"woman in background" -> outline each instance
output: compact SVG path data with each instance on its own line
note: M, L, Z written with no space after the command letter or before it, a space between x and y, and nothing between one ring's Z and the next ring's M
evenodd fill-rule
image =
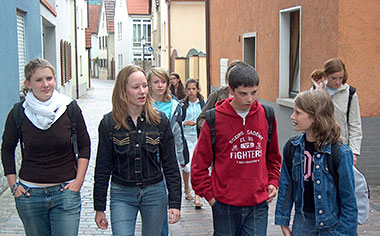
M198 195L192 196L189 184L189 175L191 167L191 161L194 149L196 145L197 139L197 134L196 121L205 103L203 97L200 92L199 82L195 79L188 79L185 84L187 95L182 102L184 103L183 108L185 112L185 118L183 122L184 135L186 139L188 145L189 151L189 163L182 169L182 173L184 185L185 193L185 199L190 200L194 199L195 208L201 208L203 205Z
M178 73L172 72L170 75L170 88L169 86L170 91L174 96L180 100L181 100L186 97L186 92L181 80L181 79Z
M147 75L147 79L149 88L149 92L154 101L153 106L158 110L164 112L169 120L171 127L172 132L174 136L175 143L175 147L177 160L181 167L185 166L189 161L189 154L186 140L183 133L182 120L183 120L182 107L182 102L175 97L170 95L169 85L170 85L168 72L162 68L152 68ZM169 232L167 220L163 223L162 236L167 236Z
M336 120L340 127L340 136L343 143L349 146L352 151L354 156L353 162L356 166L357 158L360 154L362 138L362 130L360 112L358 97L355 91L351 96L351 102L349 102L350 93L354 88L347 84L348 74L344 63L338 58L334 58L327 60L324 64L324 70L316 70L312 72L311 77L315 88L323 88L328 92L332 99L335 107L334 114Z

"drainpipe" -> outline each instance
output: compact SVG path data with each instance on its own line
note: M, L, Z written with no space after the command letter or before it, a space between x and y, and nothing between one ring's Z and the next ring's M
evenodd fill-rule
M77 38L77 17L76 10L77 12L76 0L74 0L74 15L75 37L75 55L76 75L76 99L80 98L79 97L79 81L78 64L78 55Z
M168 51L169 67L169 73L173 72L172 71L171 58L171 23L170 12L171 0L169 0L167 1L168 7Z
M205 11L206 29L206 68L207 80L207 84L208 96L211 92L211 87L210 68L210 17L209 0L206 0L205 3Z
M86 50L88 50L88 78L89 76L88 81L88 87L91 88L91 48ZM89 1L87 1L87 28L89 28ZM91 46L92 48L92 45Z

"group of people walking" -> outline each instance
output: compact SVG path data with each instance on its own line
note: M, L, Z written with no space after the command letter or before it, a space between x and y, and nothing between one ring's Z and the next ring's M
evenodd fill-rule
M185 200L193 200L196 208L202 208L201 196L212 206L214 235L266 235L268 223L268 203L278 196L276 205L275 224L280 225L284 235L357 235L357 212L353 171L352 167L359 155L362 135L357 94L352 92L349 103L350 88L347 84L347 71L341 59L334 58L325 62L324 69L314 71L311 76L314 86L310 90L299 93L294 102L294 111L290 118L294 124L294 129L303 133L299 136L290 138L286 147L292 146L292 156L286 156L287 150L281 155L278 143L277 122L273 114L271 119L267 109L256 99L259 88L259 76L253 67L241 61L232 61L226 73L227 87L214 91L205 104L197 79L188 79L184 87L177 73L169 74L164 68L154 68L146 73L137 65L128 65L118 73L112 96L112 111L104 116L99 125L99 138L96 161L93 195L96 225L101 229L107 229L106 204L109 188L112 235L134 235L137 216L139 212L142 220L142 235L169 235L168 225L179 221L181 214L182 181L184 185ZM90 140L81 111L76 102L55 90L55 70L47 60L36 57L25 66L25 85L28 90L24 101L15 105L8 115L5 126L1 151L2 161L11 191L15 198L17 211L23 223L26 235L78 235L81 207L80 190L84 180L90 156ZM339 151L338 182L328 170L328 163L333 147L338 146ZM16 173L15 150L19 140L21 145L22 161L20 171ZM293 204L295 211L292 230L289 226ZM292 167L287 167L285 158L291 159Z

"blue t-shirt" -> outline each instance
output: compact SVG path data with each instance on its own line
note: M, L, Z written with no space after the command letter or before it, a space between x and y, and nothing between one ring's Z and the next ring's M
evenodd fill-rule
M153 107L165 113L165 114L170 121L171 116L172 106L172 100L168 101L170 102L156 101L153 103Z
M333 97L337 91L339 89L337 88L330 88L326 86L327 91L331 97L332 99Z

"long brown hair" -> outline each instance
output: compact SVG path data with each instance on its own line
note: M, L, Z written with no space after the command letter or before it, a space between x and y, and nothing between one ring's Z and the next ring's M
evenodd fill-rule
M344 75L342 83L343 84L347 83L348 75L345 65L341 59L337 58L331 58L324 63L324 69L322 70L318 69L314 70L311 74L311 78L312 78L316 81L318 81L324 77L326 77L330 75L331 74L342 71L343 70L344 71Z
M177 78L178 80L178 85L177 90L176 92L176 88L170 82L169 90L170 88L171 93L175 96L180 100L186 97L186 93L184 85L183 85L180 77L178 73L174 72L173 72L169 74L171 75L169 76L173 76Z
M186 80L186 86L185 84L186 88L187 88L187 87L190 83L194 83L195 84L197 89L200 89L199 82L198 80L192 78L188 78L190 79ZM187 96L182 100L183 102L183 109L187 109L189 105L189 101L190 101L189 95L185 95ZM198 98L200 103L201 103L203 99L204 101L204 97L199 93L201 92L197 92L197 98Z
M295 105L302 110L310 115L314 120L312 130L313 134L316 138L315 147L317 151L321 151L324 145L330 143L334 143L339 141L340 134L340 130L339 126L335 120L334 115L334 105L331 98L325 90L318 89L316 90L310 90L302 92L295 98Z
M129 127L126 121L128 116L129 116L128 111L128 106L129 102L126 90L129 78L132 73L140 71L145 75L145 73L139 66L133 65L127 65L118 73L115 85L114 86L112 97L112 117L116 124L114 128L118 130L122 127L129 131ZM143 107L143 112L145 116L146 122L150 124L156 125L160 123L159 115L155 109L154 109L152 104L153 100L147 92L146 101Z
M169 91L170 91L169 88L170 83L169 80L169 75L167 71L163 68L154 68L150 69L147 75L147 79L150 95L152 92L150 84L152 79L153 74L154 75L158 77L158 78L164 80L167 86L166 85L166 89L163 95L162 101L164 102L168 102L171 101L172 98Z

